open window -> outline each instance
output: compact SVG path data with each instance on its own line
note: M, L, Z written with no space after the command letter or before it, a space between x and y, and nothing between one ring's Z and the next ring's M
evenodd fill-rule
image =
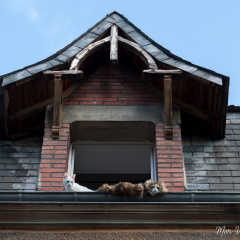
M143 182L148 179L156 177L153 138L154 130L154 125L149 122L76 122L72 124L71 134L72 142L69 159L69 174L76 173L76 182L92 189L96 189L104 183L114 184L120 181L129 181L133 183Z

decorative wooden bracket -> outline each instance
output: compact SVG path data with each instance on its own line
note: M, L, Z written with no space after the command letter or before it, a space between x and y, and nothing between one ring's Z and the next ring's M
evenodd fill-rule
M117 64L118 60L118 27L115 25L114 24L111 28L110 45L110 59L111 63L116 64Z
M61 127L62 111L62 94L63 96L62 87L62 79L63 77L66 78L74 77L78 79L82 78L83 76L83 72L78 70L66 70L64 71L45 71L44 74L49 75L53 75L54 77L54 88L53 107L53 115L52 134L52 138L56 138L55 139L59 138L60 134Z
M165 135L167 140L172 140L173 138L173 125L172 106L172 75L164 75L164 111L165 129Z
M61 126L62 110L62 75L60 74L54 74L54 91L53 116L52 135L53 138L59 138Z
M143 76L148 78L151 76L157 77L158 76L164 76L164 111L165 131L165 135L167 140L172 140L173 138L173 122L172 103L173 99L172 94L172 75L176 74L180 74L183 72L182 71L177 69L175 70L171 70L153 69L148 69L143 71Z

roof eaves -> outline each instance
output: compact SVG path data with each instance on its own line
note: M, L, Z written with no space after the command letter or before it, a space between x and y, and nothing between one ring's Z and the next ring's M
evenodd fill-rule
M154 57L158 60L162 62L180 69L189 73L205 79L220 85L222 85L222 81L225 76L217 73L213 71L193 64L173 54L168 50L163 47L154 41L150 38L134 25L126 18L122 15L115 11L108 15L83 34L81 36L65 47L51 56L41 61L34 64L8 74L1 76L0 75L0 79L3 78L2 86L4 86L35 74L42 71L52 68L54 66L60 65L67 61L82 49L92 42L100 35L105 31L111 27L111 25L116 24L120 28L130 37L147 51ZM56 61L60 62L58 65Z

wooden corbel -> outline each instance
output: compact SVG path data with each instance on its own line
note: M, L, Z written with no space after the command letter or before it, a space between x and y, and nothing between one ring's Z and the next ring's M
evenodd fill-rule
M117 64L118 60L118 27L115 25L114 24L111 28L110 45L110 62L113 64Z
M172 140L173 138L173 123L172 104L172 75L164 75L164 111L165 129L165 135L167 140Z
M53 106L53 117L52 134L52 138L56 138L55 139L59 138L60 134L61 127L62 109L62 100L63 96L62 87L62 79L76 78L78 80L83 78L83 72L80 70L70 70L56 71L52 71L48 70L44 72L45 75L49 75L54 76L54 87Z
M151 79L151 77L155 78L164 76L164 102L164 111L165 131L165 135L167 140L172 140L173 138L173 117L172 104L173 100L172 93L172 75L181 74L182 72L181 70L177 69L170 70L154 69L148 69L143 71L143 77L148 78L146 79Z
M62 110L62 75L60 74L54 74L54 93L53 112L53 117L52 134L52 138L59 138L61 126Z

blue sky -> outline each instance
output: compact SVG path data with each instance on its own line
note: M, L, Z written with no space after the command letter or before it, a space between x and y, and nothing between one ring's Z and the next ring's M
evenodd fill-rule
M0 75L19 69L44 59L48 57L67 45L103 18L109 13L115 10L122 14L151 38L158 43L180 57L195 64L212 70L230 77L229 105L235 105L240 106L240 77L238 73L240 69L240 0L150 0L146 1L140 0L122 0L120 1L108 0L15 0L0 0L0 27L1 31L0 46L1 63L0 66Z

